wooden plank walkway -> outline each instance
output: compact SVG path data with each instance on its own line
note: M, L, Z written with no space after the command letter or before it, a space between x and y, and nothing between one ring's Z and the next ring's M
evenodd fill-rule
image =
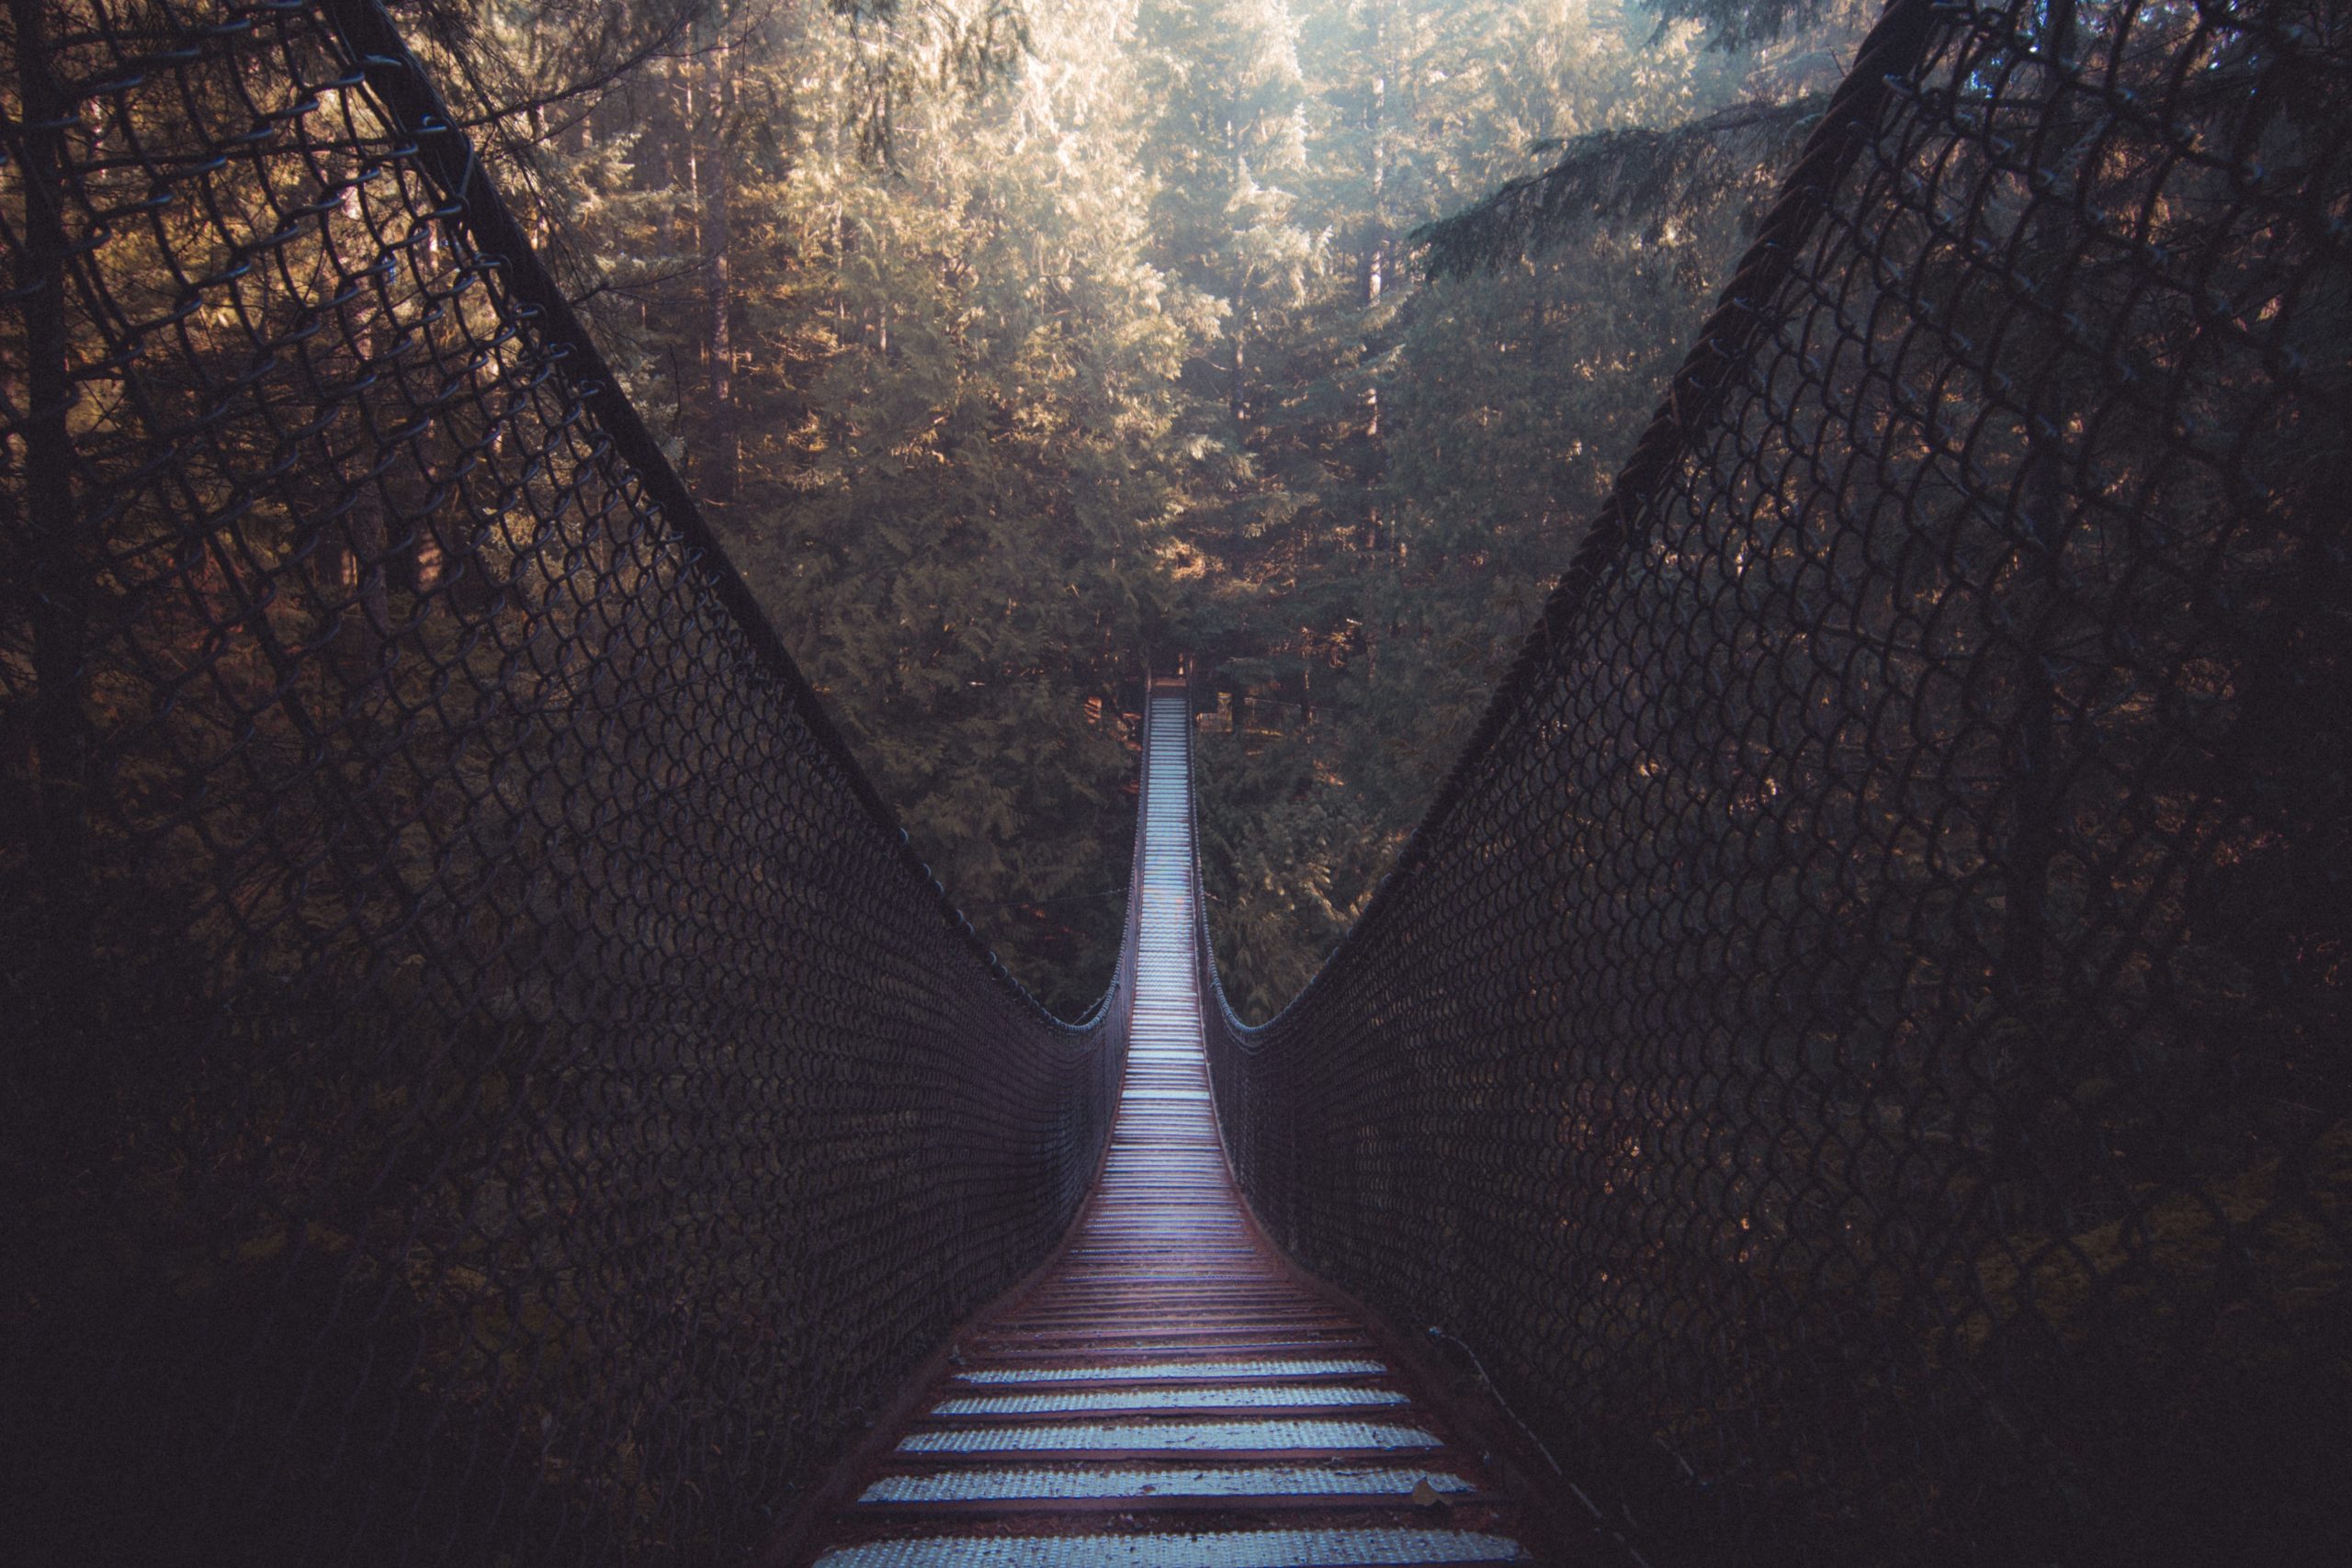
M945 1375L827 1526L812 1556L820 1568L1300 1568L1531 1562L1526 1523L1374 1346L1365 1326L1295 1275L1249 1220L1222 1155L1210 1100L1193 961L1194 899L1186 700L1155 694L1144 805L1144 870L1136 989L1128 1066L1104 1174L1059 1262L1026 1295L965 1336Z

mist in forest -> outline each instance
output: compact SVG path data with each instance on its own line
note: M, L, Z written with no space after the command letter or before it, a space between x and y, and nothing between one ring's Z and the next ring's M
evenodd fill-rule
M1261 1018L1291 997L1363 908L1509 664L1867 14L1736 0L579 0L445 8L428 29L582 309L925 859L1012 970L1065 1015L1098 996L1114 961L1133 809L1135 672L1142 651L1195 655L1203 848L1220 960L1236 1007ZM1568 177L1577 197L1532 222L1512 202Z

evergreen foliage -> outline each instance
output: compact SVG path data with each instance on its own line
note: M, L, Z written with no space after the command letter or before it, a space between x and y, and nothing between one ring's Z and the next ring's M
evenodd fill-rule
M1194 651L1203 708L1202 834L1221 958L1238 1007L1262 1017L1292 996L1363 907L1511 656L1739 243L1739 226L1837 70L1837 28L1764 45L1814 10L1593 0L431 0L418 25L473 93L476 111L639 402L666 423L674 455L925 857L1016 973L1065 1014L1084 1010L1109 977L1131 819L1136 650Z

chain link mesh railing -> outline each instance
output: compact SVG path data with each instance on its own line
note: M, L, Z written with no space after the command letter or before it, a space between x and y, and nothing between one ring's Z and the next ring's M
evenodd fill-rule
M1117 1029L1057 1022L1003 976L904 844L374 0L7 0L0 31L0 689L6 832L0 843L0 1005L7 1010L6 1366L12 1547L52 1562L501 1563L742 1560L954 1322L1043 1258L1092 1178L1123 1054Z
M1213 1021L1211 1052L1226 1135L1258 1213L1308 1265L1473 1358L1601 1517L1661 1562L2303 1562L2341 1548L2352 1492L2352 12L2335 3L1896 0L1817 132L1474 744L1365 918L1300 999L1261 1032Z

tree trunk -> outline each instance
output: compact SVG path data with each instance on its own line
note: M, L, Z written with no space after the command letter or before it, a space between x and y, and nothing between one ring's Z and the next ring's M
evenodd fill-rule
M337 492L326 499L340 513L334 539L334 587L338 592L336 644L346 680L358 686L375 676L390 626L387 574L390 551L379 480L367 477L375 465L368 411L372 399L366 382L372 370L377 307L371 286L364 282L338 311L349 354L349 427L355 445L348 462L338 467L356 477L346 480L336 475ZM369 243L358 184L355 181L345 188L341 213L349 225L341 232L354 246ZM346 422L338 418L329 429L344 428Z
M1245 386L1246 367L1246 331L1238 310L1229 374L1228 400L1230 417L1238 424L1244 420L1246 406Z
M707 96L717 106L708 175L709 193L704 210L703 249L709 280L707 359L709 367L711 471L704 488L707 499L723 503L734 499L740 458L740 443L733 400L729 265L731 178L727 136L733 118L735 94L726 30L729 17L723 6L717 16L721 34L711 56L716 92Z

